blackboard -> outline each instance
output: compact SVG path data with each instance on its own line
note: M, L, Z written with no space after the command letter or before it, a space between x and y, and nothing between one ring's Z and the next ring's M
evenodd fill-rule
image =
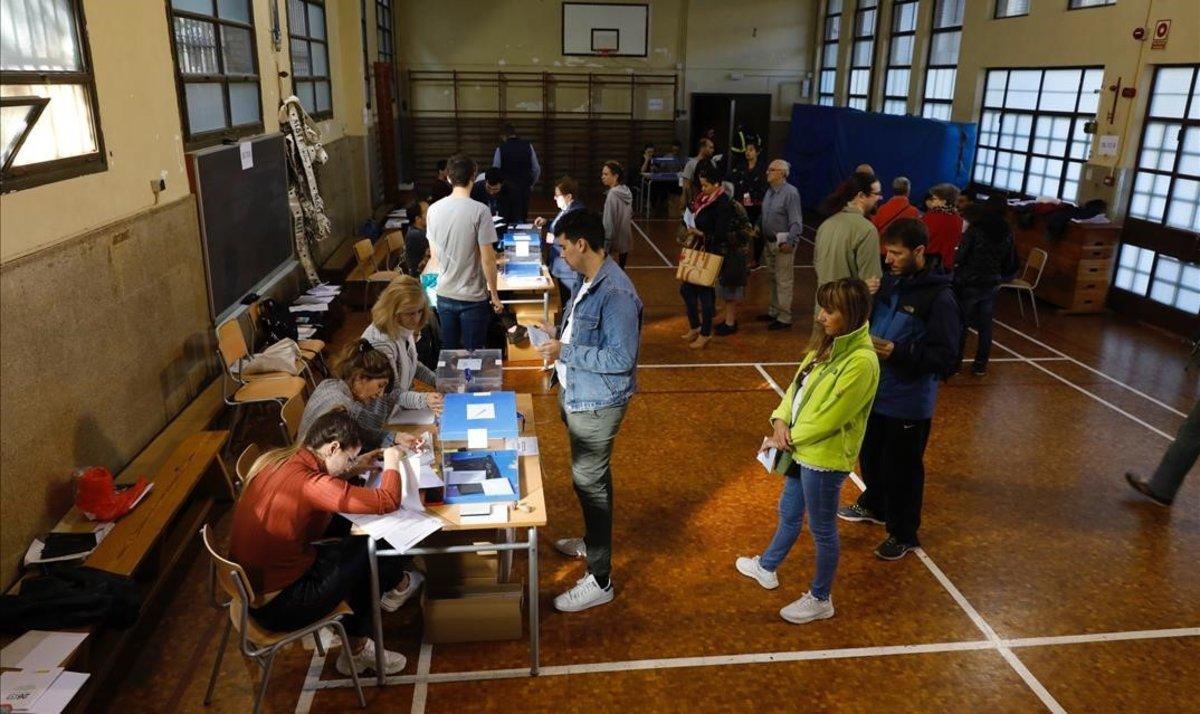
M277 133L246 139L237 144L221 145L187 154L192 191L197 195L202 241L205 257L210 309L214 319L238 303L253 287L294 256L291 217L288 201L286 159L283 135ZM242 144L249 144L251 166L243 169Z

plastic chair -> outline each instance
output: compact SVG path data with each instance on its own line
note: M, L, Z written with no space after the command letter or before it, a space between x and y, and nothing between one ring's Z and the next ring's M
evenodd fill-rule
M205 706L210 704L217 677L231 631L236 628L240 636L239 644L243 655L253 660L263 669L262 682L255 696L254 713L258 714L268 685L275 657L281 648L311 634L317 638L318 647L324 649L320 643L319 631L327 627L332 628L340 638L345 652L351 652L349 639L340 618L353 611L343 600L328 615L304 628L289 632L277 632L263 628L252 619L249 612L257 597L243 568L238 564L218 554L212 545L207 524L198 531L211 560L215 582L230 599L224 604L213 601L215 605L228 611L228 620L220 643L204 701ZM351 666L351 675L360 703L360 707L367 707L357 672Z
M238 481L236 485L236 493L240 494L250 482L250 469L255 461L262 455L263 449L256 444L252 444L247 445L236 461L235 470Z
M385 266L389 271L398 272L403 265L405 257L405 238L403 233L398 230L392 230L384 234L387 249Z
M303 395L295 395L284 404L281 410L281 417L284 424L285 431L285 435L289 444L295 442L305 407L305 401Z
M1012 289L1016 292L1020 314L1024 318L1023 302L1021 296L1022 292L1028 293L1035 321L1035 326L1040 326L1036 305L1035 292L1038 286L1048 259L1048 254L1045 250L1038 248L1033 248L1028 256L1020 277L1001 285L1001 289Z

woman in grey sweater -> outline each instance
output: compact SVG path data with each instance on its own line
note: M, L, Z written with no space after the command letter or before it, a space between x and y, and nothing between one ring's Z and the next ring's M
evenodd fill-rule
M381 444L391 442L391 433L386 430L387 417L395 403L395 392L388 389L393 382L392 366L387 357L365 340L357 340L346 347L335 364L335 376L322 381L313 392L306 405L298 431L299 440L303 440L312 424L321 416L336 409L343 409L351 416L362 432L365 447L375 448Z
M605 231L606 245L606 252L614 257L620 266L624 269L631 244L632 216L632 192L623 182L624 169L620 163L615 161L608 161L602 166L601 181L608 189L602 216Z
M418 392L411 389L415 380L432 387L436 384L435 373L417 359L416 339L433 315L424 289L418 279L407 275L392 280L379 296L371 310L372 323L364 330L361 337L386 356L392 367L394 379L388 391L392 395L391 410L428 408L436 414L442 413L443 395L436 392ZM393 411L379 415L384 421L392 416Z

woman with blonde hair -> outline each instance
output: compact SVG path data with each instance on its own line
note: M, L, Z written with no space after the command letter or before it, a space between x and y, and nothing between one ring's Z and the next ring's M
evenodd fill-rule
M298 630L326 616L344 599L354 612L343 620L353 651L340 653L335 666L342 675L349 675L351 666L359 673L375 669L375 648L369 636L372 610L367 541L365 536L348 536L339 525L349 523L335 513L384 514L397 510L401 504L400 447L392 446L383 451L384 468L378 489L353 486L348 479L354 472L364 440L351 415L337 409L314 420L304 437L293 446L264 453L252 466L249 480L235 507L230 542L230 557L244 568L257 597L249 609L258 624L272 631ZM400 565L386 558L379 560L381 588L390 592L403 578ZM405 656L386 650L383 657L385 674L397 674L405 668Z
M361 338L386 355L391 365L394 379L388 391L393 395L392 409L431 409L436 415L441 413L444 397L438 392L420 392L411 390L415 380L432 387L436 385L435 373L419 361L417 355L416 340L433 315L426 293L419 279L405 275L392 280L379 296L371 310L371 323L363 332ZM391 415L390 411L380 416L385 420Z
M797 625L834 616L831 591L839 556L837 513L842 485L858 456L881 372L869 331L871 296L867 283L856 278L843 278L823 284L817 291L818 325L799 369L777 409L771 414L772 433L765 441L781 453L775 470L786 475L779 507L779 521L770 545L761 556L737 558L736 569L768 590L779 586L776 571L797 539L806 511L816 551L816 566L809 593L781 609L780 617Z

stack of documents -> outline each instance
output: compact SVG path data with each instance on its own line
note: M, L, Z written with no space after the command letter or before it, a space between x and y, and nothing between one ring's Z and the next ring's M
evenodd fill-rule
M61 665L87 637L87 633L42 631L31 630L0 651L0 667L10 670L0 675L0 706L4 711L55 714L64 710L88 678L89 674L64 671Z

